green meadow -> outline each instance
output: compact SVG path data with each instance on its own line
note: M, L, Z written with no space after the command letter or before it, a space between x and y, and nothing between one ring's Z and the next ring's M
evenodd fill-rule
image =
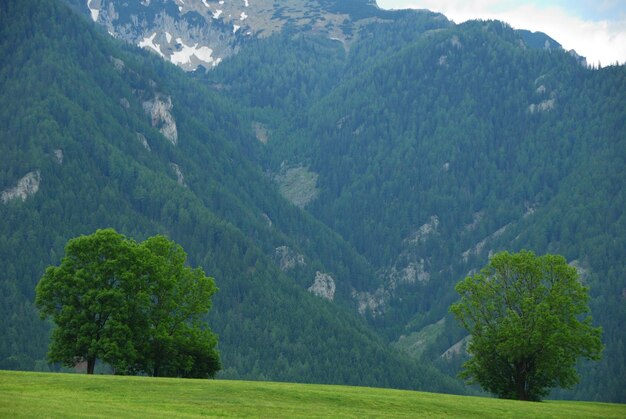
M550 401L537 403L374 388L283 383L111 376L0 371L0 417L20 418L73 417L260 417L268 418L292 417L354 417L417 417L440 418L444 417L481 418L495 417L500 418L536 417L545 418L626 418L626 405L584 402Z

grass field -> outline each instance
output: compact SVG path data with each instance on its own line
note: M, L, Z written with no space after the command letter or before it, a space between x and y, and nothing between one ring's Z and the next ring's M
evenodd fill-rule
M340 386L213 380L195 380L120 376L60 374L0 371L0 417L20 418L73 417L260 417L268 418L291 417L354 417L418 417L439 418L443 417L478 418L560 417L565 418L626 418L626 405L579 402L552 401L535 403L395 390Z

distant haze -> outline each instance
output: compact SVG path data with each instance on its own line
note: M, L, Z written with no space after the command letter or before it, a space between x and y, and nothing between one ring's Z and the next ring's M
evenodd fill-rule
M579 54L586 57L589 64L606 66L617 63L626 64L626 0L476 0L469 2L465 0L376 0L380 8L387 9L427 9L442 13L455 22L460 23L470 19L498 19L506 22L515 28L543 32L556 40L567 50L573 49Z

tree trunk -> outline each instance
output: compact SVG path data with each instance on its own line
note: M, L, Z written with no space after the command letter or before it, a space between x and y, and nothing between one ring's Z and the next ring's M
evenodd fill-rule
M529 400L528 393L527 384L526 386L528 376L527 365L526 360L518 362L516 366L516 378L515 382L516 386L517 398L518 400L527 401Z
M87 374L93 374L94 372L95 365L96 361L96 359L95 357L91 357L87 359Z

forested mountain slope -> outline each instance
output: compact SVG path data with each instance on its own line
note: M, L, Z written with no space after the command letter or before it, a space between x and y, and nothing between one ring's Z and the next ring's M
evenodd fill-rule
M3 264L0 330L0 368L41 368L49 327L38 320L31 304L33 288L46 265L58 262L67 238L109 225L137 239L164 232L189 252L192 263L202 265L219 287L210 323L219 335L225 376L426 388L431 390L462 391L451 378L439 375L432 367L454 375L464 358L467 339L448 314L457 281L485 264L492 251L525 249L562 254L578 269L589 288L594 321L604 329L605 354L599 363L581 365L582 381L574 390L554 393L560 397L626 402L626 356L623 331L626 326L626 229L624 192L626 149L626 67L592 69L545 34L514 30L504 23L477 21L456 25L437 13L418 11L379 15L371 1L319 2L316 11L348 15L339 28L351 39L334 39L332 33L276 15L285 26L237 44L237 50L211 71L184 74L151 54L116 42L84 16L81 20L58 2L7 1L0 5L1 102L0 253ZM84 9L84 1L65 0Z
M201 265L219 286L209 323L218 336L225 377L423 388L446 391L464 391L461 387L432 368L420 366L391 349L349 309L353 283L371 287L376 279L369 264L335 233L282 198L268 176L261 171L256 156L259 145L250 121L229 103L185 76L180 70L150 54L117 42L58 1L18 0L0 3L0 120L1 150L0 257L3 267L0 277L0 368L47 369L44 360L50 325L40 321L32 305L34 287L47 265L59 263L67 239L109 226L138 240L157 233L166 234L185 248L193 265Z
M465 338L447 314L448 305L455 300L454 283L485 264L490 253L501 249L561 253L578 268L592 295L591 307L597 323L604 327L605 357L599 364L583 366L583 381L574 391L557 393L561 396L626 401L624 353L626 229L623 209L626 148L626 70L624 66L599 69L588 68L577 54L564 52L557 43L546 35L514 30L504 23L475 21L458 26L427 12L414 12L393 23L367 26L345 55L333 50L332 44L303 35L275 37L224 62L206 77L225 94L239 98L264 119L274 134L265 147L265 165L276 174L290 168L304 168L317 179L318 196L306 206L308 211L336 230L377 268L379 285L353 293L357 308L391 341L411 355L455 373ZM281 93L273 96L258 89L270 85L280 86ZM302 65L302 56L312 60L315 72ZM261 60L259 56L272 57L275 52L282 60Z

